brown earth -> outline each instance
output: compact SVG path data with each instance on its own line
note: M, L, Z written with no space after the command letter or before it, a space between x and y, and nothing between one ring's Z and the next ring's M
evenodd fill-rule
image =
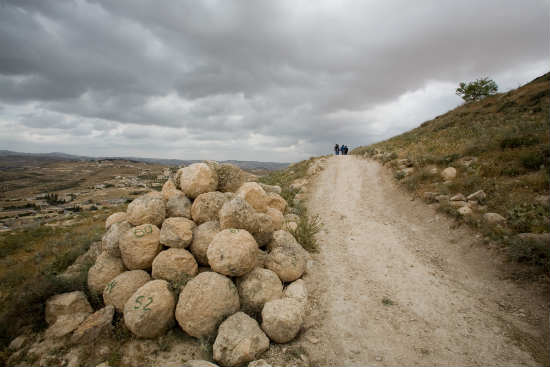
M549 365L549 328L548 281L518 283L510 278L514 265L505 261L497 249L488 248L467 226L456 227L454 221L436 212L434 208L411 198L395 186L389 172L376 162L352 156L337 156L329 159L327 168L314 180L308 205L311 214L319 214L324 225L323 230L318 236L320 253L314 256L316 264L305 278L311 297L310 312L306 320L305 331L297 342L314 365Z

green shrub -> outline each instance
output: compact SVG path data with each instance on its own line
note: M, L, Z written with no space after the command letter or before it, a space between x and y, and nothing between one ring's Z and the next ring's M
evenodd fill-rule
M536 136L530 135L522 136L517 137L515 136L511 136L503 138L500 142L500 147L501 149L525 147L534 145L539 143L540 141Z
M290 231L299 243L309 252L318 252L318 245L317 241L315 237L317 233L319 233L322 227L319 216L317 215L313 216L309 216L307 210L304 206L300 205L297 208L298 215L300 219L295 230Z

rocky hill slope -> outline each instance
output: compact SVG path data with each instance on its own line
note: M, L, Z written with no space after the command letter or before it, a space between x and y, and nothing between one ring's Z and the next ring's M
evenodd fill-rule
M417 128L382 142L354 149L352 153L376 158L395 169L395 176L407 189L429 201L438 201L442 210L481 229L487 241L496 241L505 245L510 254L518 260L544 265L548 264L548 251L547 236L539 234L548 232L549 218L549 134L550 72L519 88L509 92L488 97L478 102L465 104L434 119L423 123ZM466 198L479 190L483 190L484 198ZM493 222L487 213L495 213L498 224ZM522 233L537 234L520 237L515 236ZM460 209L465 206L475 210Z

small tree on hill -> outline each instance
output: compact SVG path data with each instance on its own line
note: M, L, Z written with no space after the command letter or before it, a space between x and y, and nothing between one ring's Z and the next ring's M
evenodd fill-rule
M468 83L461 82L456 90L456 94L460 96L467 102L478 101L490 95L493 95L497 92L498 88L497 84L492 80L486 77L479 79L472 82Z

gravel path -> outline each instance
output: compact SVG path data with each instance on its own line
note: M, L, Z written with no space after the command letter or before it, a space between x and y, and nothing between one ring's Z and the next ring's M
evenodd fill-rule
M312 214L319 214L324 225L322 232L318 235L321 251L314 256L315 264L305 279L310 290L312 306L299 342L306 352L312 365L548 365L548 287L540 284L520 284L509 279L509 267L496 252L482 245L474 233L464 226L455 229L454 222L419 200L411 201L411 196L397 188L386 170L379 163L350 156L337 156L329 159L327 166L314 180L310 189L309 208Z

